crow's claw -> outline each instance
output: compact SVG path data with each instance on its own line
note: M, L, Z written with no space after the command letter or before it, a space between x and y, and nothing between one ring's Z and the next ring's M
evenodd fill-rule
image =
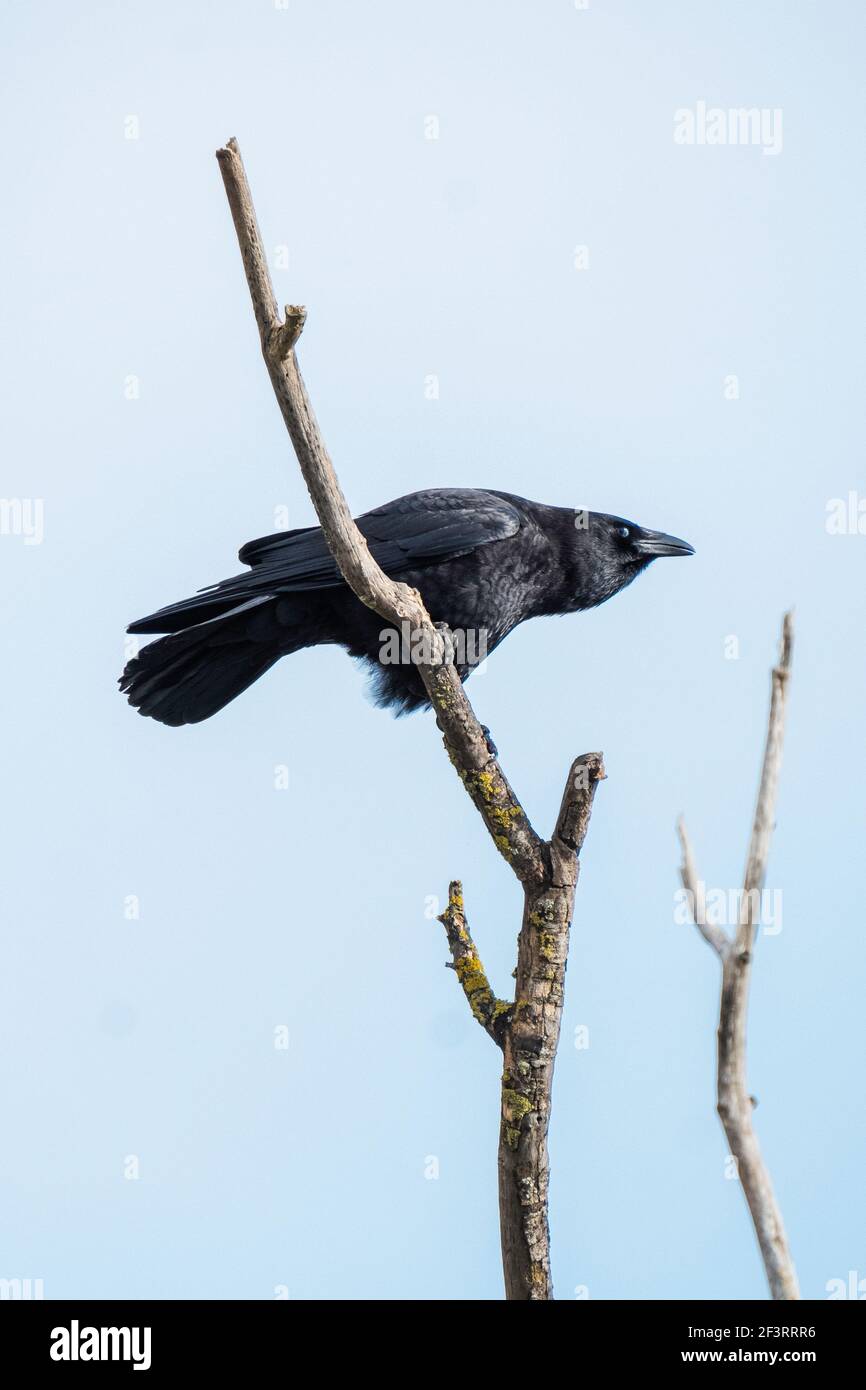
M492 757L498 757L498 750L487 726L481 725L481 729L484 735L487 748Z

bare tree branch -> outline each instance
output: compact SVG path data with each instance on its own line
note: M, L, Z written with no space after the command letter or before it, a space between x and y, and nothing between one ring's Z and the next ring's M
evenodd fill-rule
M690 895L697 927L722 959L722 977L717 1062L717 1105L752 1218L773 1300L799 1300L798 1282L780 1210L754 1131L752 1120L753 1100L748 1089L746 1071L746 1033L748 998L755 933L760 914L760 890L763 885L774 823L793 643L793 621L791 612L784 615L779 663L772 671L771 701L762 770L746 866L736 935L732 941L722 929L701 922L704 910L696 891L699 881L684 823L678 826L683 850L682 880Z
M542 885L526 887L522 925L518 940L514 1016L504 1039L499 1160L500 1221L507 1299L552 1297L548 1216L548 1160L547 1143L555 1059L560 1033L570 926L579 869L578 857L585 838L597 785L606 776L601 753L589 753L572 763L556 827L549 845L550 875Z
M462 884L458 881L452 881L449 886L449 899L446 911L437 918L445 926L448 943L452 954L452 967L455 971L473 1015L496 1043L502 1047L504 1033L513 1013L513 1004L497 998L490 985L465 917Z
M744 891L737 945L739 950L749 949L754 939L753 907L756 895L763 885L775 821L775 812L780 772L793 644L793 613L787 612L783 619L779 661L772 671L771 684L771 700L763 763L744 877Z
M266 365L322 530L344 578L360 600L399 629L402 622L424 633L424 646L432 658L429 664L418 663L419 672L432 701L450 756L496 844L521 881L542 881L545 870L540 841L507 781L469 704L453 662L447 663L442 633L432 622L417 591L386 576L370 555L365 539L354 523L321 434L290 342L297 339L307 314L295 305L288 310L285 324L279 318L246 173L235 139L217 154L240 246Z
M467 926L454 883L443 918L455 968L472 1010L505 1052L500 1143L500 1203L506 1295L513 1299L552 1298L547 1217L547 1136L554 1058L560 1026L565 965L579 851L588 825L595 788L604 773L600 754L588 754L572 766L555 835L548 844L537 835L509 784L470 705L451 656L450 633L433 623L418 592L387 577L374 561L345 501L300 374L294 349L306 317L305 309L290 305L280 321L250 190L236 140L231 140L217 154L241 252L266 365L324 536L347 584L362 602L395 627L424 634L424 659L417 664L451 760L498 849L524 887L525 906L519 944L514 1005L494 998Z
M731 943L726 933L721 927L707 922L704 884L698 876L693 854L684 819L680 817L677 823L677 831L681 845L683 858L680 870L681 881L687 893L695 923L704 938L723 961L730 949Z

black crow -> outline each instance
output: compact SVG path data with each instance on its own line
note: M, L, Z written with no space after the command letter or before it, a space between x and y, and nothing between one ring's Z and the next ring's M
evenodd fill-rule
M569 613L598 606L627 585L657 557L693 554L689 543L611 515L543 505L504 492L442 487L413 493L366 513L357 522L376 561L388 575L418 589L434 622L447 624L455 637L455 661L462 680L520 623L531 617ZM402 713L429 703L414 660L424 653L359 601L344 582L318 527L280 532L244 545L238 556L250 569L129 625L129 633L170 633L145 647L126 666L119 684L138 711L172 727L202 721L229 703L281 657L310 646L334 643L372 667L376 702Z

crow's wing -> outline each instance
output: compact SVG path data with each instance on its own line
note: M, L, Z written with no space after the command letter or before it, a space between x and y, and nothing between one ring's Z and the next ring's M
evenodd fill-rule
M410 494L364 514L357 523L375 560L387 574L394 577L407 570L468 553L482 545L513 536L521 526L521 512L506 498L481 489L432 489ZM252 569L200 592L195 597L169 607L132 625L131 631L170 631L178 620L205 620L256 596L337 587L344 582L319 527L279 532L243 545L238 557ZM155 625L167 620L172 627Z
M392 575L409 568L464 554L484 544L511 536L518 530L521 518L516 508L504 499L486 491L465 489L433 489L403 496L361 516L357 523L375 560L385 572ZM308 528L300 531L282 532L245 544L238 556L246 565L267 568L269 583L278 582L281 589L332 587L343 582L319 528Z

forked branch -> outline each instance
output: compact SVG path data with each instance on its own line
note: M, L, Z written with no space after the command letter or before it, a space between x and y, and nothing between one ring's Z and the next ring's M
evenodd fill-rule
M417 663L451 760L499 850L524 887L525 905L519 947L515 1001L510 1005L496 999L483 972L454 883L443 916L455 970L476 1017L503 1048L505 1056L500 1144L500 1201L505 1282L508 1298L543 1299L552 1297L547 1218L547 1133L554 1058L560 1027L566 950L577 874L577 858L588 824L595 788L604 773L600 754L588 754L572 766L555 835L548 844L537 835L509 784L470 705L453 661L449 634L433 624L418 591L390 579L374 561L348 507L314 414L293 350L304 327L306 310L290 305L280 319L247 178L236 140L216 152L238 239L266 366L324 536L345 580L358 598L389 624L423 634L423 660Z
M717 1061L717 1107L751 1214L773 1300L798 1300L800 1296L797 1278L776 1195L756 1138L752 1120L753 1103L746 1080L746 1033L749 987L760 908L760 896L765 877L775 816L793 646L793 614L784 614L779 662L772 671L771 700L763 763L744 876L744 883L735 934L731 937L721 927L707 922L705 895L683 819L677 825L683 856L680 873L697 927L721 960L722 976Z

